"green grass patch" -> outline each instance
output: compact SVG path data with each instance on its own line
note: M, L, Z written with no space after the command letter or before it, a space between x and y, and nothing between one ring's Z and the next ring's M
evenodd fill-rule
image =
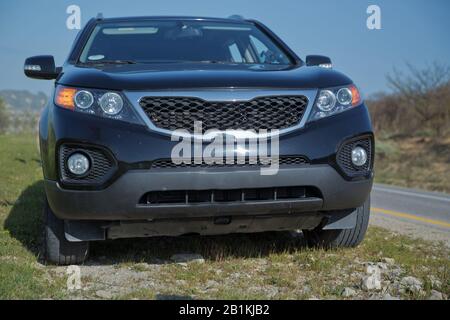
M38 263L42 221L41 216L44 198L44 193L42 179L42 171L35 136L30 135L22 136L15 136L5 135L0 137L0 299L11 299L54 298L61 297L60 285L64 280L52 281L45 277L45 272Z

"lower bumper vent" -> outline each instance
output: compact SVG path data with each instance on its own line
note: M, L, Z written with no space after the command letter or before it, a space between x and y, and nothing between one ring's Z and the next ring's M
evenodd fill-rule
M236 202L271 201L291 199L303 199L313 197L321 198L320 190L314 187L278 187L274 188L233 189L223 190L184 190L162 191L155 191L149 192L142 196L139 203L145 205L178 204L213 203Z

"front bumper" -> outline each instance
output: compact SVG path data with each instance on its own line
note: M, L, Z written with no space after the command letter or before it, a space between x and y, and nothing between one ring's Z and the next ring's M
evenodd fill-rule
M146 170L132 170L127 172L111 185L104 190L73 190L61 188L58 182L50 180L45 180L45 189L50 206L57 216L62 219L73 220L127 220L188 218L230 216L286 214L336 210L355 208L361 206L369 195L372 185L372 178L353 181L349 181L343 178L335 169L328 165L307 165L303 167L280 169L276 175L270 176L262 176L259 170L252 169L235 171L225 170L193 170L189 171L171 170L150 171ZM254 201L213 203L152 205L140 204L140 200L145 193L152 191L177 190L208 190L257 188L274 187L289 187L292 186L312 186L320 190L321 196L294 200Z
M46 192L50 207L59 218L67 220L127 221L231 216L290 215L355 208L362 205L369 195L372 184L372 171L355 179L342 172L336 162L336 154L343 143L353 137L373 135L368 112L364 105L322 120L307 124L304 128L279 136L279 156L301 155L310 160L309 165L290 167L281 167L276 175L262 176L259 169L229 168L180 170L176 169L157 170L149 169L153 160L170 158L172 149L178 142L171 141L170 137L151 131L146 126L133 125L119 121L100 118L59 108L51 103L41 117L40 130L40 140ZM140 204L141 196L152 191L177 190L207 190L287 187L291 186L314 187L320 191L320 197L271 201L253 201L192 204L173 204L154 206ZM116 171L110 179L97 188L73 188L62 183L59 173L58 154L60 146L65 143L86 144L106 148L115 159Z

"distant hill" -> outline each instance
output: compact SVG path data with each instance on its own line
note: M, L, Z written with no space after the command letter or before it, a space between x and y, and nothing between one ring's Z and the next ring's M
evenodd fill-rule
M48 100L48 98L46 94L42 92L32 93L27 90L0 90L0 96L4 101L7 107L12 113L28 111L35 112L39 112L44 106Z

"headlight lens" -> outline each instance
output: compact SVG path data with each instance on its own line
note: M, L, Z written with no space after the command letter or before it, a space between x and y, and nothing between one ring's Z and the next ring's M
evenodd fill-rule
M349 86L325 89L320 90L310 115L308 121L312 121L327 117L328 116L333 115L346 110L361 103L361 98L358 89L353 85L349 85Z
M99 103L103 111L109 115L117 115L122 109L123 105L123 101L121 97L116 93L111 92L107 92L100 98Z
M346 88L342 88L338 90L337 95L337 99L339 103L345 106L351 104L352 100L352 93L350 89Z
M74 102L77 108L86 109L90 107L94 103L94 99L93 95L89 91L83 90L81 90L76 93L74 97Z
M320 110L324 112L328 112L334 109L336 103L336 99L335 95L332 91L328 90L321 90L317 99L317 101L316 105Z
M97 89L85 89L59 86L56 87L54 100L55 104L60 107L78 112L87 113L92 115L144 125L143 121L136 112L131 104L124 98L120 92L116 92Z

